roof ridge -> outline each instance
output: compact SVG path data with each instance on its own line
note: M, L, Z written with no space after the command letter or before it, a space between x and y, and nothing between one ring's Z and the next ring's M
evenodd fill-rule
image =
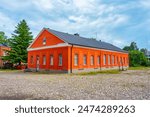
M54 31L65 34L69 34L68 35L76 37L76 35L69 33L59 31L48 28L44 28L46 29ZM83 39L86 39L95 41L99 42L99 40L89 38L81 36L77 36Z

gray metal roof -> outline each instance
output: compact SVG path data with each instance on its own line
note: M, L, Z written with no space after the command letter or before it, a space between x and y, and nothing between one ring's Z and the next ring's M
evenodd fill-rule
M0 44L0 46L3 46L8 47L6 44Z
M73 45L77 45L82 46L95 48L102 49L117 51L125 53L127 53L127 52L109 43L103 42L104 41L99 41L92 39L82 37L75 35L70 34L57 31L47 28L45 29L48 30L48 31L56 36L61 39L68 43Z

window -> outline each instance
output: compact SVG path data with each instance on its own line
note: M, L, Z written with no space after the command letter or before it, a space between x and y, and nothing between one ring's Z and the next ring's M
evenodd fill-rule
M74 65L77 66L78 64L78 54L75 54L74 57Z
M54 64L53 59L54 58L53 55L50 55L50 65L52 66Z
M44 36L43 41L43 45L46 45L46 38Z
M103 62L105 66L106 64L106 55L103 56Z
M87 65L87 56L85 54L83 57L83 61L84 63L82 64Z
M119 61L119 58L117 57L116 62L118 65Z
M120 57L120 64L122 65L123 64L122 57Z
M8 52L7 51L3 51L3 56L7 56L8 54Z
M112 62L113 66L115 63L115 58L116 57L112 56Z
M30 61L31 64L33 64L33 56L31 56Z
M62 54L59 54L59 66L62 66Z
M112 56L108 55L108 65L110 65L111 61L111 57Z
M92 54L91 59L91 65L94 65L94 56Z
M128 58L126 58L126 64L128 64Z
M46 57L47 56L43 55L43 65L46 65Z
M97 65L100 65L100 56L98 56L97 59Z

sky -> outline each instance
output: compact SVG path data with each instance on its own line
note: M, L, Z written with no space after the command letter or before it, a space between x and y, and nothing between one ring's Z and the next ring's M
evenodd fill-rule
M35 38L42 29L43 27L50 28L55 30L72 34L79 33L81 37L93 38L107 42L108 42L122 48L127 45L134 41L136 42L139 48L146 48L150 50L150 0L0 0L0 30L5 32L6 36L11 37L12 33L19 22L24 19L27 21L28 26L29 26L34 37Z

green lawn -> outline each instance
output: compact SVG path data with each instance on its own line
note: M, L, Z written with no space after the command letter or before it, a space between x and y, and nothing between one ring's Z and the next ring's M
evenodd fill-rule
M13 72L22 71L22 70L10 69L0 69L0 72Z
M143 70L150 69L150 67L145 67L142 66L138 67L129 67L128 71L129 70Z

